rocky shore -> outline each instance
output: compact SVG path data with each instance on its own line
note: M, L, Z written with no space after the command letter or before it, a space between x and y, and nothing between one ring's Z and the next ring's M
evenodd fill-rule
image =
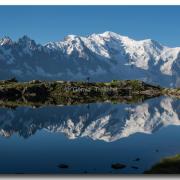
M177 155L169 157L164 158L160 160L161 161L151 167L151 169L144 172L146 174L179 174L180 172L180 154L177 154Z
M168 89L162 88L158 86L151 85L138 80L114 80L110 82L86 82L78 81L74 82L70 81L43 81L35 80L27 82L17 82L15 78L8 80L4 81L0 81L0 105L7 104L19 104L23 105L34 104L38 106L40 104L55 104L53 105L61 104L65 105L70 104L77 104L97 102L101 102L110 101L115 103L122 102L129 103L142 101L145 99L162 95L174 95L179 96L180 91L175 89Z

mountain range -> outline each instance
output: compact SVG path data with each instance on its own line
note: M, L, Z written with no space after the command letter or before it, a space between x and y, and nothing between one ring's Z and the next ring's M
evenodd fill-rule
M104 103L102 104L98 103L86 105L57 106L36 108L20 107L15 110L4 108L0 108L0 136L9 137L16 134L22 137L27 138L33 135L38 131L42 129L52 133L63 133L70 139L74 139L82 137L88 137L94 140L102 140L108 142L112 142L122 138L126 138L137 133L143 133L150 134L170 125L175 125L180 126L180 104L178 99L173 99L169 97L160 97L156 98L150 99L142 103L132 104L116 104Z
M74 35L69 35L64 38L64 40L56 42L50 42L44 45L38 44L33 40L26 36L24 36L15 41L8 37L0 38L0 78L3 79L14 77L21 81L25 81L34 79L49 80L85 80L89 76L91 81L109 81L115 79L138 79L149 83L156 84L166 87L180 87L180 47L171 48L166 46L164 46L156 41L149 39L137 41L125 36L122 36L116 33L107 31L101 34L95 34L85 37Z

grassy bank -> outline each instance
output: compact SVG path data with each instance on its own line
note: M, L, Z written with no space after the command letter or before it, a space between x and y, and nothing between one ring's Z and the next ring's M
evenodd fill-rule
M114 103L122 102L127 103L140 102L147 98L158 96L167 93L167 88L166 90L158 86L154 86L137 80L125 80L121 81L101 82L85 82L79 81L75 82L65 81L43 81L35 80L27 82L18 82L14 79L6 81L0 81L0 106L6 105L11 106L27 105L38 106L42 104L46 105L47 104L61 104L65 105L70 104L79 104L97 102L101 102L110 101Z
M170 157L169 157L163 159L158 163L153 166L150 170L146 171L145 170L145 174L180 174L180 154L177 154L177 155Z

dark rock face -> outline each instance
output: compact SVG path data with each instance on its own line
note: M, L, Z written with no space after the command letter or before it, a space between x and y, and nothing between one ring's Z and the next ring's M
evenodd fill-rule
M35 102L39 102L39 101L43 103L44 101L48 99L49 95L48 86L47 88L45 84L33 84L32 86L28 86L24 87L24 89L22 91L22 95L23 99L25 99L27 101Z
M49 90L48 85L40 81L34 81L31 83L18 83L15 78L11 78L13 79L2 81L0 81L0 99L9 100L18 100L22 99L31 100L35 101L33 100L39 101L37 100L47 99L49 95Z
M0 98L3 99L10 99L17 98L21 97L21 91L20 91L15 88L7 88L9 89L3 88L5 89L0 89Z
M43 84L39 85L37 85L26 87L23 89L22 94L26 96L28 95L37 96L47 96L48 94L48 88Z

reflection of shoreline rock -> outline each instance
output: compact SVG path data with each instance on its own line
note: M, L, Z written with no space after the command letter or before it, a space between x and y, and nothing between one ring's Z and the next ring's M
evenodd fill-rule
M115 163L111 165L111 168L116 169L122 169L126 167L127 166L121 163Z
M62 169L66 169L70 167L69 166L65 164L59 164L58 167Z
M15 110L8 109L4 108L0 108L0 133L4 136L8 136L14 133L18 133L21 137L27 138L37 132L38 130L43 129L53 132L62 133L66 134L69 139L74 139L80 137L89 137L94 140L103 140L107 142L111 142L123 138L127 137L136 133L145 133L149 134L156 131L162 127L170 125L180 125L180 111L179 100L172 99L168 97L161 97L157 98L151 99L143 103L130 105L126 104L108 104L110 103L85 105L67 106L45 107L34 109L30 108L20 107Z

